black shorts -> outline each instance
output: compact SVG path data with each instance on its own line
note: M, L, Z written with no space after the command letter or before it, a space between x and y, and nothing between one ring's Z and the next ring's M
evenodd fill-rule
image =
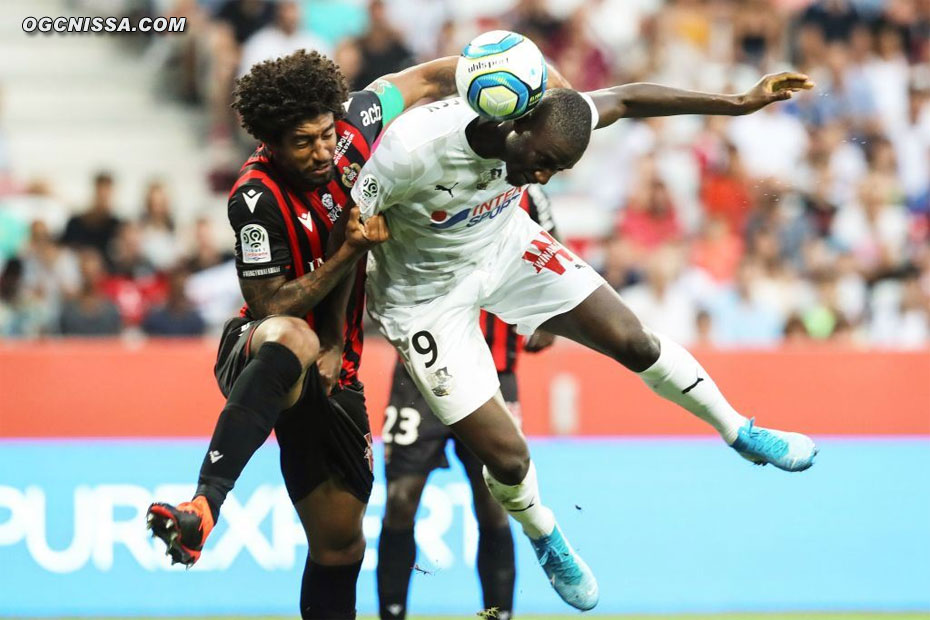
M307 371L302 394L295 406L281 413L274 429L280 448L280 464L288 494L294 503L304 498L322 483L331 478L340 479L350 492L361 501L367 503L371 493L373 481L373 465L370 429L362 383L336 390L329 398L325 395L317 368L314 364ZM237 317L227 321L222 334L214 372L221 391L227 397L236 379L249 361L251 337L263 320L252 320Z
M426 475L438 468L450 468L445 450L447 441L453 440L456 455L461 461L469 477L480 476L481 464L468 448L458 440L450 428L444 425L431 411L402 363L398 363L395 368L389 403L385 413L385 422L382 434L384 441L386 479L392 480L405 475ZM512 413L519 413L516 377L513 373L499 373L502 395Z

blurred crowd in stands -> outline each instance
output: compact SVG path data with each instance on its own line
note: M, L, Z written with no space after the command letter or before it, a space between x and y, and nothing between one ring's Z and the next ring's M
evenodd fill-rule
M255 62L303 48L317 49L335 58L353 89L361 88L378 76L438 56L454 54L475 34L497 27L530 35L575 88L586 91L626 82L647 81L706 91L742 92L766 73L789 69L808 72L818 87L786 103L743 117L680 117L622 121L595 134L590 151L575 170L556 177L548 187L566 242L596 266L648 325L690 346L761 347L827 342L856 347L920 348L930 346L930 0L519 0L515 1L377 0L167 0L127 4L156 15L187 15L189 27L183 36L154 38L150 45L161 47L165 79L177 99L204 111L204 155L216 162L209 182L223 196L253 143L244 135L229 107L232 82ZM194 335L216 330L240 302L231 259L232 235L218 236L202 218L189 230L176 230L170 180L152 181L133 221L115 219L110 202L114 179L103 171L95 178L89 207L77 195L64 198L74 211L27 217L25 209L0 209L0 336L95 335L139 330L152 335ZM50 187L24 184L34 201L53 194ZM0 177L9 158L0 135Z

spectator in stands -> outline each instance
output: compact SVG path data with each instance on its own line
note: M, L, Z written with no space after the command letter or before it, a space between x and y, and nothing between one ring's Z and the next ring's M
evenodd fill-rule
M852 0L818 0L806 9L800 20L802 28L812 28L819 32L826 42L845 41L849 39L854 28L863 21Z
M699 236L693 241L691 263L702 269L715 281L719 283L725 283L732 280L743 253L744 244L740 236L731 231L726 221L718 216L709 216L703 224Z
M830 236L836 246L852 253L866 277L872 279L884 276L897 270L903 265L909 228L907 212L903 205L896 201L894 181L876 173L872 173L864 179L860 187L858 201L842 206L833 223Z
M0 337L9 338L36 337L42 332L42 324L44 318L23 283L23 264L19 258L11 258L4 266L0 272Z
M587 27L587 8L582 4L565 23L555 44L549 46L554 63L574 88L583 91L595 90L606 86L610 76L611 70L606 53L590 38Z
M399 34L388 21L383 0L370 0L368 8L369 28L358 38L362 59L360 71L351 85L351 90L360 90L382 75L395 72L408 67L414 63L414 58Z
M908 109L907 92L910 73L901 32L891 24L885 23L880 26L875 38L875 53L864 67L866 80L870 87L884 132L893 136L906 122Z
M356 39L347 38L337 44L334 53L333 59L349 84L355 83L362 67L362 52Z
M189 273L194 273L211 268L234 259L234 254L230 250L221 251L217 245L210 220L202 217L196 220L194 232L194 240L192 251L183 262L186 269Z
M150 336L171 337L193 336L202 335L206 327L204 320L188 298L185 291L188 275L186 271L180 268L170 272L167 277L168 282L167 297L165 303L150 311L143 321L142 326L143 331Z
M601 269L601 274L604 278L617 291L642 281L641 264L637 259L638 252L630 241L622 237L614 237L604 241L603 245L604 251L603 265Z
M793 314L785 321L784 332L784 345L790 347L802 348L810 345L811 339L808 333L803 320L797 314Z
M74 216L68 221L61 242L73 248L80 248L91 247L98 251L100 255L106 257L111 243L122 221L112 214L113 179L109 172L100 172L95 176L93 195L90 207L84 213Z
M22 256L23 266L23 284L29 295L36 300L36 311L40 315L41 331L45 333L54 333L58 327L58 319L64 301L74 297L78 292L81 280L77 258L73 251L57 243L50 233L44 221L38 220L31 225L30 242Z
M782 55L782 44L784 24L780 14L769 0L747 0L737 4L732 23L734 48L733 57L736 62L764 69L769 66Z
M713 327L711 315L706 309L701 308L697 313L695 317L695 340L692 346L699 347L713 347Z
M67 336L91 336L118 335L123 327L119 311L113 302L100 292L100 286L106 274L104 262L101 254L96 248L88 247L79 251L78 255L82 281L77 296L64 304L60 319L60 332Z
M808 334L816 340L826 340L831 336L841 315L837 308L837 281L836 274L831 271L815 274L814 279L816 283L816 301L805 309L801 318Z
M551 14L545 0L519 0L509 14L505 16L505 22L509 29L523 34L535 42L546 55L551 56L553 51L550 46L553 42L557 41L561 33L563 23Z
M617 234L628 240L642 252L654 249L665 243L680 240L683 233L670 193L663 180L656 176L643 180L634 191L625 209L621 214L617 227Z
M853 134L859 136L864 136L874 132L877 127L876 104L872 93L861 67L851 65L849 47L846 43L834 42L827 48L824 65L811 68L812 77L817 83L817 92L806 93L798 98L797 105L802 118L808 124L816 126L839 122L848 123Z
M911 211L925 214L930 213L930 65L923 76L916 71L912 77L908 94L908 115L900 130L891 136L897 156L898 170L908 206Z
M712 299L710 309L712 317L714 332L713 340L716 345L732 347L737 346L748 347L773 346L782 338L783 326L777 312L769 306L759 301L755 291L762 273L759 265L754 259L748 258L740 264L734 284L725 288Z
M274 3L268 0L225 0L216 13L216 20L222 25L230 29L231 34L238 45L242 45L254 34L272 22L275 15L275 8Z
M101 282L101 290L118 306L124 326L137 326L150 308L159 303L165 298L167 286L165 280L143 253L141 229L135 222L127 222L122 225L112 245L112 273Z
M925 347L930 343L930 299L921 288L918 274L914 271L910 271L901 282L887 280L876 287L872 308L872 319L869 329L871 343L880 346L911 349Z
M649 328L667 335L684 345L691 345L697 339L696 328L697 304L690 291L679 278L681 257L678 249L670 245L666 245L659 248L649 256L646 267L644 281L621 291L625 302L644 322Z
M300 30L302 19L300 6L295 0L283 0L277 3L274 21L252 35L243 45L238 74L243 75L248 72L253 65L265 60L287 55L299 49L314 50L329 56L332 54L328 44L321 39L309 33Z
M731 232L739 234L744 230L746 218L753 207L753 198L750 180L746 174L739 152L731 143L725 143L725 156L707 166L701 180L700 199L706 213L711 216L718 216L726 222Z
M748 172L752 177L763 178L770 177L790 185L794 181L808 148L809 141L807 131L801 121L776 106L770 106L754 114L734 118L728 125L728 140L737 147Z
M153 181L147 187L142 215L140 220L141 234L141 246L144 257L156 268L160 270L165 270L173 266L178 260L180 251L177 239L177 233L166 189L160 181Z

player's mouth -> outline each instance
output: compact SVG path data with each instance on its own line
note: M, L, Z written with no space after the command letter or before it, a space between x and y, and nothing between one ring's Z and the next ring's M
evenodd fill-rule
M333 167L333 163L328 163L323 165L316 167L308 169L308 175L312 178L317 180L329 177Z

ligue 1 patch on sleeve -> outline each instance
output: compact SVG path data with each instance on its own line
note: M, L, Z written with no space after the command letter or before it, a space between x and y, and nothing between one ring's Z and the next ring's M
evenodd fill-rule
M248 224L241 229L240 234L242 257L243 263L256 263L269 262L271 259L271 252L269 238L266 229L260 225L256 224Z
M373 202L377 197L380 192L380 184L377 178L371 174L367 174L360 180L360 194L363 200L367 203Z

